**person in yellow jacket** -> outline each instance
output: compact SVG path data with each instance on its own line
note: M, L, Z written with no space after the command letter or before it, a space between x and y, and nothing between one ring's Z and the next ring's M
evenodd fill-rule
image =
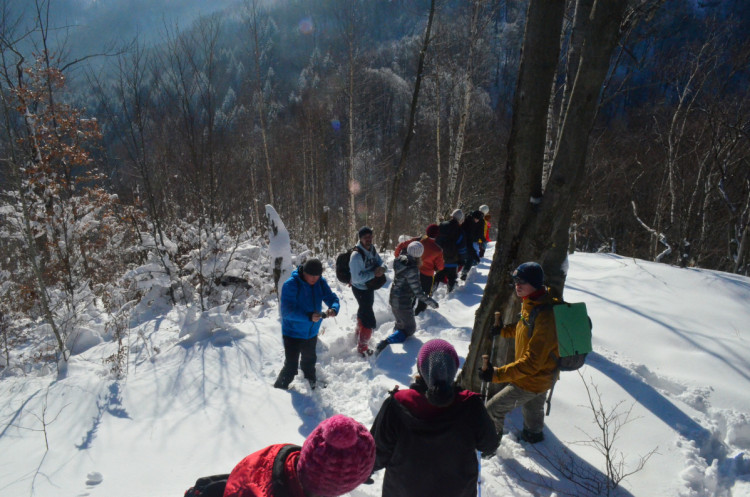
M521 439L531 443L543 441L544 411L545 394L552 386L558 373L556 358L559 354L554 316L551 305L552 299L544 285L544 273L541 266L534 262L526 262L518 267L513 274L516 295L522 299L521 319L517 323L493 328L492 334L515 339L515 361L500 367L492 367L480 371L481 380L508 384L488 401L486 407L495 424L499 437L502 437L505 415L517 407L522 407L524 423ZM534 320L532 333L530 333L530 318ZM534 307L545 306L542 310L534 312Z

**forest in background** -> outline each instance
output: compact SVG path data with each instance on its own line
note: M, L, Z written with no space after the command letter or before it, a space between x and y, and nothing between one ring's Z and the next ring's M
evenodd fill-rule
M525 22L525 2L487 1L396 1L340 0L258 2L247 0L230 9L201 18L184 31L165 21L155 44L138 39L91 50L91 56L71 56L65 42L76 30L60 28L47 15L51 0L34 0L34 9L18 12L9 0L1 0L0 34L2 119L0 142L0 315L6 350L30 323L45 321L62 352L67 338L91 315L87 310L97 306L115 324L131 303L157 287L177 303L197 303L202 310L234 301L223 292L227 281L262 294L250 274L264 271L250 259L239 269L231 261L237 247L251 238L261 245L266 223L264 204L274 205L300 248L330 257L354 241L357 226L382 226L412 117L411 143L395 198L391 235L416 234L457 207L470 211L485 203L496 213L501 205L513 100ZM700 266L748 275L750 211L749 118L750 6L740 1L686 2L677 0L634 2L608 73L587 155L587 174L571 225L570 249L611 252L683 266ZM547 144L551 160L568 95L563 77L552 93ZM562 45L571 44L575 1L566 6ZM432 19L429 44L421 55L427 19ZM561 56L558 71L563 75L570 61ZM503 219L493 218L493 227L503 230ZM421 85L417 100L413 89L418 75Z

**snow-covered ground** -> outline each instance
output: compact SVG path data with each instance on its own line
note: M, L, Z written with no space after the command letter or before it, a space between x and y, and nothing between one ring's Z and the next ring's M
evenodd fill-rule
M325 276L342 301L340 316L325 321L319 343L319 375L329 386L312 391L299 375L287 392L271 387L283 360L278 310L274 301L227 313L174 309L158 301L141 303L132 316L128 342L131 353L126 380L114 381L102 359L115 351L114 343L100 344L72 358L67 378L56 382L54 372L42 370L0 379L0 494L11 496L178 497L200 476L227 472L248 453L278 442L301 443L320 420L339 412L370 425L391 387L408 384L415 371L416 354L424 341L438 337L452 342L463 360L467 353L473 321L490 266L486 259L453 294L438 289L439 310L428 310L417 318L418 333L403 345L395 345L369 363L354 354L353 326L356 303L350 290L336 281L330 261ZM596 406L613 418L610 427L622 421L612 448L625 473L635 470L642 458L652 453L641 470L624 479L618 492L626 496L750 496L750 278L708 270L684 269L606 254L576 254L571 257L565 300L586 302L594 324L594 349L581 373L565 373L556 387L543 443L532 446L516 441L521 419L517 411L506 420L506 434L496 457L482 463L483 497L510 496L606 495L606 490L586 492L580 484L603 479L605 460L593 444L601 438L587 394L587 385ZM378 323L373 343L392 332L393 324L385 288L376 293L375 310ZM376 475L375 484L359 486L351 496L375 496L381 493L382 473ZM572 472L569 480L560 470Z

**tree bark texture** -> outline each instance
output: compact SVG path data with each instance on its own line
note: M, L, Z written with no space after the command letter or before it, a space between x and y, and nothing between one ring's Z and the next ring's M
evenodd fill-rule
M506 172L506 185L499 219L506 224L501 228L484 295L476 315L470 348L461 380L463 387L478 391L481 383L476 374L482 356L491 345L489 331L494 311L501 310L504 323L515 321L520 302L514 297L510 273L520 263L531 260L541 261L553 292L561 296L564 283L563 265L566 257L568 231L573 210L584 176L588 138L597 110L601 88L609 68L610 57L619 40L620 27L627 5L627 0L616 0L594 3L589 16L579 16L587 24L581 29L584 38L576 73L567 75L573 84L546 188L542 191L542 170L548 105L559 53L564 2L532 0L529 4L521 65L514 103L514 110Z
M534 207L529 198L541 198L541 184L547 112L550 98L550 90L557 66L560 43L560 35L565 4L563 0L531 0L528 7L521 60L513 106L513 115L508 147L508 156L505 172L506 179L498 221L503 223L498 232L493 260L482 300L476 314L470 348L460 379L462 387L477 391L482 384L476 373L481 364L481 357L492 346L489 331L495 310L502 312L502 322L512 322L516 306L503 304L507 302L513 303L510 272L519 261L519 245L523 237Z

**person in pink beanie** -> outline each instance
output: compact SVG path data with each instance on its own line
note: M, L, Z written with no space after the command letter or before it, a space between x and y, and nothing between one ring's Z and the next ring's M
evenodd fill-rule
M239 462L229 475L223 497L336 497L349 492L367 480L373 469L375 458L375 443L369 431L360 423L343 415L336 415L321 422L310 434L301 447L290 444L276 444L249 455Z
M454 381L459 365L459 358L453 346L442 339L433 339L422 345L417 360L418 376L409 389L392 391L381 407L371 429L376 445L375 471L385 469L382 491L382 497L476 497L478 472L476 450L493 456L498 445L498 439L494 425L479 395L459 388Z

